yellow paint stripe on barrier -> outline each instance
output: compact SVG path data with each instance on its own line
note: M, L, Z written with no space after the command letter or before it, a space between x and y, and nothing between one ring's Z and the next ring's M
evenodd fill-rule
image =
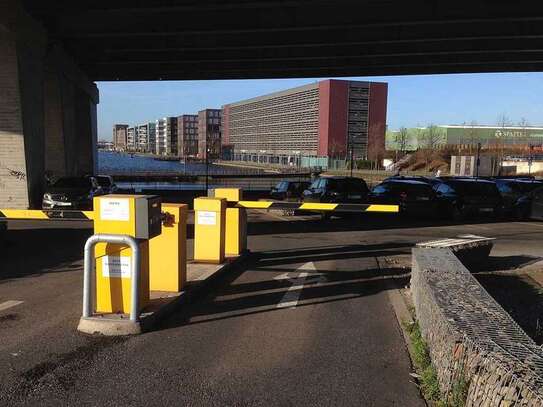
M274 202L264 201L238 201L237 205L235 206L247 208L264 209L269 208L273 203Z
M22 219L50 219L42 210L28 210L6 209L2 209L1 211L7 218Z
M392 212L396 213L399 212L399 206L397 205L388 205L370 204L368 208L367 207L366 212Z
M334 210L338 205L339 204L323 203L304 203L298 208L301 210Z

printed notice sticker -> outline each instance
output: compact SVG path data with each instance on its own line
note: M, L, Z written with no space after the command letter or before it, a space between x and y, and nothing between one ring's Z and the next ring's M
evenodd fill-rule
M217 221L217 214L216 212L208 211L198 211L197 214L197 223L200 225L216 225Z
M110 278L114 277L121 278L130 278L131 274L131 257L127 256L103 256L102 259L102 276Z
M100 201L100 216L101 220L120 221L129 221L129 203L128 199L102 198Z

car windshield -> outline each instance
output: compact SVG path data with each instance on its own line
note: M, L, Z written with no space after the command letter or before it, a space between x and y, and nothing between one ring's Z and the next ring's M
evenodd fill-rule
M513 183L512 185L514 189L520 193L525 194L526 194L543 185L542 183L538 182L520 182L516 183Z
M452 181L448 183L458 192L465 195L476 196L492 196L498 194L497 188L495 184L486 182L479 182L469 181L465 182L459 181Z
M72 177L68 177L66 178L61 178L56 181L53 185L54 187L61 188L86 188L90 187L90 180L87 178Z
M392 183L391 187L394 192L404 192L418 196L426 196L431 195L432 189L429 185L424 184L400 183Z
M287 190L288 186L288 182L284 181L280 182L275 186L276 191L277 190L282 192Z

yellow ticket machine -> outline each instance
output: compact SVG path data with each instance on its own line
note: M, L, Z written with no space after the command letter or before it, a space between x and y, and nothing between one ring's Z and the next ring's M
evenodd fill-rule
M106 195L94 198L94 234L107 234L128 235L138 240L140 253L139 309L143 309L149 300L149 239L161 234L161 202L158 196L132 195ZM129 313L131 302L131 266L132 254L130 248L118 244L98 243L95 249L96 279L96 312L103 313Z
M224 261L225 253L225 221L226 199L222 198L211 198L206 197L202 198L198 198L194 200L194 258L196 262L220 264Z
M165 218L162 227L162 234L151 239L149 243L150 253L150 268L149 278L151 291L179 292L185 289L187 275L186 222L187 224L188 205L182 204L162 203L162 209L165 214Z

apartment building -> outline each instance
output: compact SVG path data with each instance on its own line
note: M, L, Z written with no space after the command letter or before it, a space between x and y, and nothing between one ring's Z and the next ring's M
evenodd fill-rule
M147 125L147 133L148 143L147 152L154 153L156 153L156 122L148 122Z
M147 152L148 150L148 134L149 130L147 122L146 124L143 124L136 126L136 150L142 152Z
M113 127L113 137L112 137L114 148L117 150L122 151L126 150L127 142L127 130L129 126L126 124L114 124Z
M178 117L177 120L178 141L179 149L178 147L180 157L196 157L198 154L198 115L185 114Z
M136 150L137 132L137 126L132 126L134 127L128 127L127 132L127 138L126 149L129 151L134 151Z
M223 106L222 123L222 144L230 146L233 152L234 159L239 160L289 164L303 162L304 159L322 159L323 164L330 158L349 158L352 150L353 157L359 159L371 158L377 153L384 150L386 125L387 83L340 80L325 80L322 81L229 104Z
M156 121L156 154L178 156L178 144L177 121L177 117L164 117Z
M219 158L221 154L221 125L222 109L206 109L198 112L198 158L205 159L207 154L209 159Z

